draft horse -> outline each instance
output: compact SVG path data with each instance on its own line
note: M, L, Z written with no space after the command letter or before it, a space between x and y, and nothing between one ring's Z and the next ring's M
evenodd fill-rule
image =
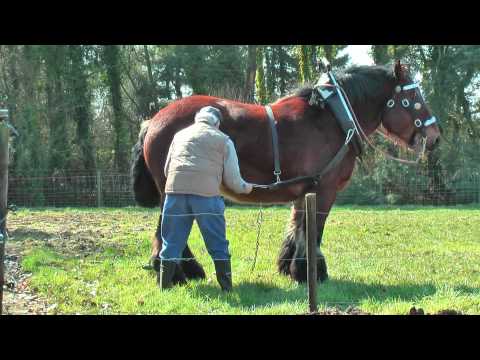
M145 207L163 206L165 179L163 169L169 146L176 132L192 124L196 112L202 107L209 105L216 107L222 112L223 118L220 129L233 140L238 154L241 173L245 180L257 184L269 184L274 182L272 135L265 107L216 97L195 95L175 101L161 110L141 129L138 142L133 149L132 177L136 202ZM431 150L438 144L440 131L420 91L413 82L407 67L398 62L392 66L354 66L336 75L337 83L343 89L366 136L370 135L382 125L382 130L404 146L419 153L423 141L424 149ZM283 180L319 173L329 163L345 142L345 135L331 111L310 102L315 87L306 87L269 105L277 122L279 153ZM225 188L221 189L223 196L240 203L282 203L293 202L290 220L277 262L279 271L299 282L306 281L304 198L305 192L317 192L317 228L318 280L323 281L328 278L326 261L320 249L325 222L335 200L337 192L345 188L354 170L356 154L351 146L343 159L317 183L301 182L271 190L256 188L250 195L237 195ZM190 260L182 261L177 267L174 282L180 283L193 278L205 278L205 272L187 245L182 256ZM154 262L162 246L161 214L152 244L151 262Z

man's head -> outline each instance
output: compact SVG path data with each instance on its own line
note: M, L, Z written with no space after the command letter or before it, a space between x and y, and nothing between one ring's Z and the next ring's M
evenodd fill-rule
M204 122L209 123L207 124L217 127L218 129L222 120L222 115L219 109L216 108L211 106L207 106L200 109L195 116L195 122Z

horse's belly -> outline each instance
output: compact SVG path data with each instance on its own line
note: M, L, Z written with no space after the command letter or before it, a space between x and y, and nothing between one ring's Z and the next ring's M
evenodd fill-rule
M239 203L260 204L260 203L267 204L281 204L286 203L297 200L304 192L304 187L301 185L297 185L295 186L290 186L289 188L272 191L259 189L255 189L249 194L237 194L223 186L221 188L221 192L224 197L232 201Z

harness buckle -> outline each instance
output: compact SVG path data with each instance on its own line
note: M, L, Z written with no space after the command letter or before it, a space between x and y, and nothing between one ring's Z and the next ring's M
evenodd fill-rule
M281 182L280 176L282 172L280 171L274 171L274 175L276 176L277 182Z

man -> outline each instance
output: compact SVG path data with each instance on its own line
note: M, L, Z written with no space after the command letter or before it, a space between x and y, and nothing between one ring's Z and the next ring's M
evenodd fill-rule
M232 285L231 266L224 215L225 206L219 190L222 183L234 192L247 194L252 191L253 185L245 182L242 178L239 170L238 159L235 148L230 138L218 129L223 116L216 107L208 106L201 109L195 116L194 124L178 132L174 137L168 153L164 171L167 178L165 189L166 197L163 209L161 236L164 244L160 253L160 271L158 275L158 285L162 289L171 287L176 264L185 248L195 217L208 251L214 262L217 279L223 291L231 291Z

